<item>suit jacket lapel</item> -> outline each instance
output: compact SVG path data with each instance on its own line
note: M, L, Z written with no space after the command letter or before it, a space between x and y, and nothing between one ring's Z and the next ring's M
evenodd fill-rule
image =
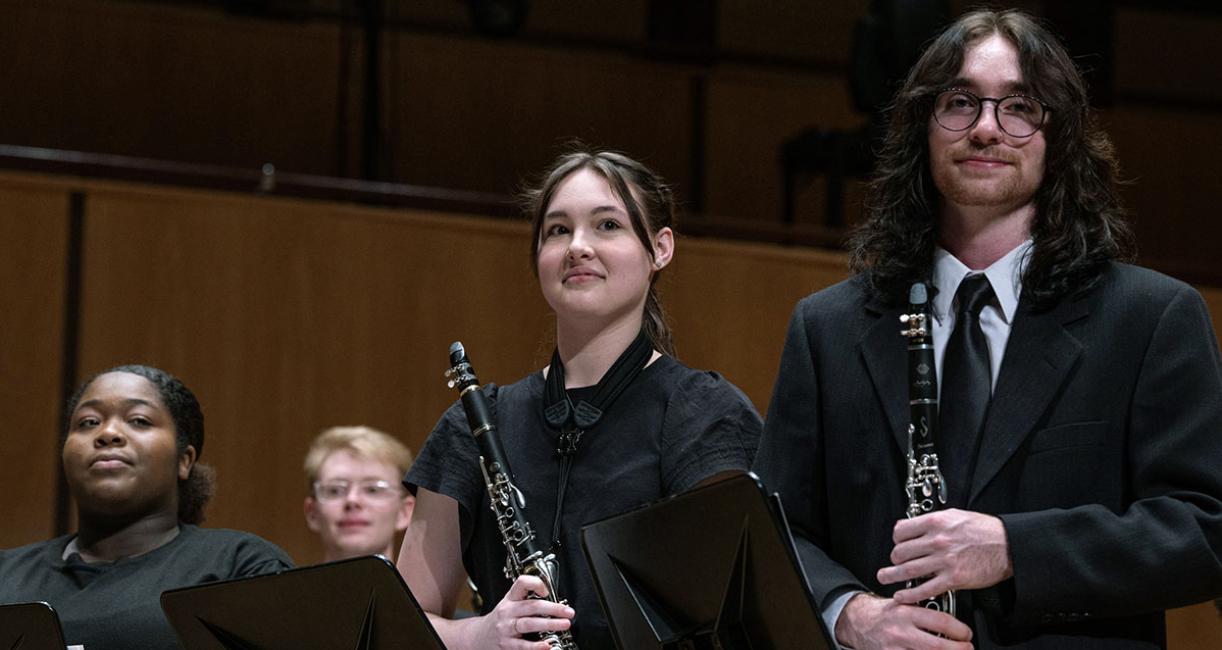
M858 344L878 396L899 449L906 454L908 444L907 429L909 420L907 374L906 341L900 332L901 328L899 321L900 309L888 307L880 301L873 301L867 304L866 309L876 315L876 320L861 339Z
M968 503L974 500L1017 450L1060 390L1082 350L1081 344L1065 329L1064 324L1089 314L1090 308L1086 300L1063 302L1049 311L1034 313L1028 301L1022 300L1019 305L985 423Z

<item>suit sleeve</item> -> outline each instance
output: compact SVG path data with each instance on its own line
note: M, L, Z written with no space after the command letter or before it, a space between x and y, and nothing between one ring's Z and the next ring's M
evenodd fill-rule
M1055 622L1054 612L1073 612L1076 617L1128 615L1182 606L1216 597L1222 592L1222 376L1218 347L1206 308L1198 292L1180 284L1159 318L1143 355L1127 418L1120 413L1116 419L1127 422L1126 443L1128 507L1120 513L1095 505L1001 516L1007 530L1014 570L1014 601L1010 620L1018 624Z
M818 366L810 340L815 328L806 315L812 306L808 297L797 305L791 319L760 445L753 468L769 490L779 493L794 539L805 576L821 609L826 609L831 603L829 597L848 588L868 591L849 570L834 561L826 554L828 514L824 484L826 477L822 453L821 400Z

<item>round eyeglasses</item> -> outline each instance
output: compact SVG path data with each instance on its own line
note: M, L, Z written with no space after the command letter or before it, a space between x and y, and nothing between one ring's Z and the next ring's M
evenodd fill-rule
M401 486L384 480L352 482L344 480L324 482L315 482L313 486L315 498L321 501L333 501L346 499L355 487L359 496L370 501L384 501L401 496Z
M967 90L959 88L949 88L939 92L934 101L933 117L942 128L955 132L967 130L977 123L985 102L992 102L994 106L994 117L1001 130L1012 137L1023 138L1031 136L1042 127L1049 108L1041 101L1033 97L1019 94L1009 95L1001 98L981 97Z

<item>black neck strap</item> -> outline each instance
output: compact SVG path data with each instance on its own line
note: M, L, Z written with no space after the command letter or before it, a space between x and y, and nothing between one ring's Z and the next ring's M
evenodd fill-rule
M565 389L565 373L558 349L553 354L545 386L544 417L549 427L562 433L573 429L587 431L596 425L605 411L631 383L644 368L652 354L652 345L643 328L636 338L611 366L596 386L590 402L582 398L574 407Z
M545 385L544 418L549 427L558 432L556 451L560 462L555 513L552 528L552 551L560 549L561 521L567 485L578 443L583 433L596 425L605 411L642 371L651 357L653 350L651 341L643 329L636 338L611 366L596 386L590 401L583 399L574 407L565 388L564 369L558 350L554 352Z

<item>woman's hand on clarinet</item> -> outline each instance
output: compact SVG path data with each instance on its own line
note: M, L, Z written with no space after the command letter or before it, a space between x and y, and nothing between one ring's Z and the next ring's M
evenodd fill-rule
M535 576L523 575L517 578L505 596L492 611L482 617L464 647L509 650L549 650L550 646L546 641L533 641L522 637L532 633L561 631L570 629L575 612L572 608L546 599L547 589L543 581Z

